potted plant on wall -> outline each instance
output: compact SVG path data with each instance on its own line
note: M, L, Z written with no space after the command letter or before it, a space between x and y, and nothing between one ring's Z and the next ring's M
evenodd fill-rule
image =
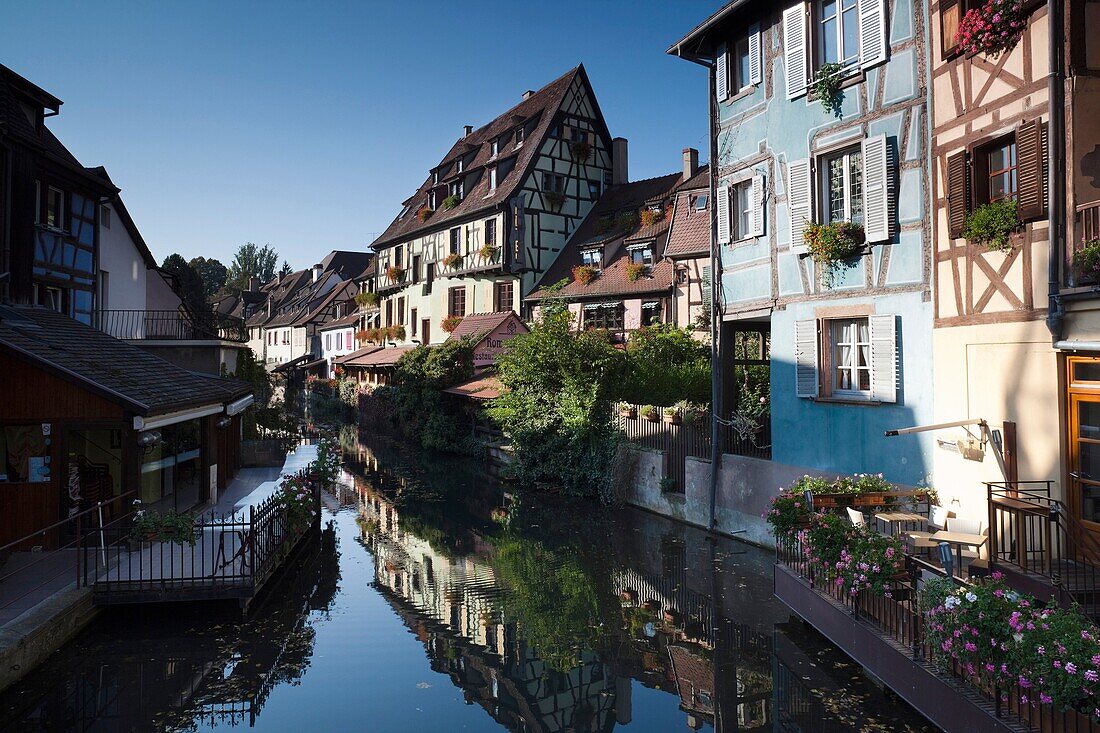
M425 222L431 217L434 212L434 210L429 207L425 206L419 209L417 213L417 217L421 222Z
M454 332L463 319L459 316L449 316L441 321L441 326L442 330L447 333L451 333Z
M395 265L391 265L386 268L386 275L389 280L394 283L402 282L405 272L404 268Z
M627 264L626 269L626 274L629 281L634 282L642 278L645 274L647 268L645 264L632 262Z
M371 292L361 292L356 295L354 299L359 308L364 309L372 308L377 306L379 301L377 293Z
M406 337L406 328L402 325L390 326L388 335L389 339L395 341L404 341Z
M678 407L674 405L664 408L663 414L666 422L673 425L680 425L682 422L682 415Z
M460 201L457 195L452 194L444 198L442 202L442 206L444 210L450 210L456 207Z
M808 222L803 232L803 237L812 259L824 269L826 283L830 282L837 271L859 252L865 240L864 231L861 225L846 221L837 221L824 224Z
M1087 239L1083 238L1081 247L1073 254L1073 264L1078 278L1094 281L1100 280L1100 238Z
M841 91L841 84L844 68L841 64L833 62L822 65L815 75L811 87L812 94L820 101L824 110L834 116L840 116L843 99Z
M451 253L443 258L442 262L445 267L456 269L462 263L462 256L457 253Z
M193 546L196 542L195 523L195 516L189 512L180 514L172 511L161 513L154 510L139 509L135 510L130 538L133 542L168 542Z
M1027 18L1021 0L987 0L982 6L970 8L960 21L955 40L960 51L968 56L985 54L995 58L1013 49L1019 42L1027 26Z
M481 259L486 262L494 260L497 252L497 248L489 244L485 244L478 250L478 254Z
M1017 202L1011 199L1004 199L980 205L966 217L962 235L971 243L981 245L992 251L1009 251L1012 247L1011 235L1020 228L1021 224L1018 213Z
M646 208L641 211L640 216L641 225L646 227L654 225L664 219L665 213L663 208Z
M619 412L620 416L629 419L635 419L637 416L637 410L635 406L626 402L619 402Z
M570 148L573 159L579 162L583 162L587 161L591 153L591 145L586 141L579 141L573 143Z
M639 416L651 422L655 422L659 421L660 417L656 407L652 405L643 405L638 411Z
M572 268L571 273L575 282L582 284L587 284L594 280L597 274L597 270L592 265L577 265Z

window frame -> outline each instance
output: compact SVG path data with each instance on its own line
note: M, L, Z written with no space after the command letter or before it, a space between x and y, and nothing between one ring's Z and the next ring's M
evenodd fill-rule
M485 245L491 247L497 247L497 222L495 218L489 218L484 221L483 228L483 240Z
M837 45L839 56L835 63L841 64L846 73L860 68L861 62L859 4L858 0L832 0L837 8L833 18L836 22ZM813 61L811 70L814 74L828 62L825 58L824 25L826 21L823 14L826 0L816 0L812 3L811 16L813 28L810 40L813 46L811 57ZM851 12L855 28L855 38L856 46L854 55L844 56L844 5L847 1L852 5L846 10Z
M641 264L651 268L655 262L654 255L653 241L632 245L627 247L627 255L631 264ZM642 255L640 259L635 259L638 254Z
M1016 132L1015 128L1009 132L971 147L970 152L971 168L972 204L973 208L999 200L1010 198L1019 201L1019 161ZM990 169L989 157L992 151L1006 147L1011 149L1012 165L1007 168L998 169L998 173L1003 174L1009 171L1012 184L1011 193L993 200L990 191L991 177L993 173Z
M448 317L466 317L466 287L463 285L448 287L447 307L448 309Z
M822 319L821 335L825 342L823 352L828 355L828 375L824 380L828 396L838 399L852 401L869 401L873 400L871 328L869 315L853 315ZM843 341L838 338L838 330L847 324L852 325L854 338L850 341ZM840 349L845 346L849 348L850 359L847 364L840 364ZM856 385L855 389L841 387L841 372L847 372L851 384ZM866 375L867 389L859 387L861 373ZM857 362L864 353L866 356L865 363L861 365ZM861 327L866 335L866 342L860 339Z
M507 279L494 283L493 296L494 294L494 312L502 312L505 310L514 311L514 292L514 281Z
M625 331L625 304L621 301L608 301L594 304L586 304L583 309L585 330L597 329L611 331ZM595 313L602 314L595 319L591 317Z
M753 212L753 186L752 177L740 181L729 183L731 208L730 225L730 243L736 243L756 238L749 233L753 230L752 216ZM745 199L743 204L738 202L743 194ZM744 231L741 230L744 224ZM736 212L736 216L731 215Z
M602 248L591 248L580 251L582 265L594 267L597 270L602 270L602 256L603 252Z
M448 250L449 254L453 254L460 255L462 243L461 240L461 227L454 227L449 230Z
M498 170L496 166L489 166L487 169L488 188L490 193L495 192L498 185Z
M865 216L865 202L863 198L863 177L865 176L862 145L858 143L821 153L815 159L817 170L817 200L814 207L821 222L845 221L862 224ZM837 220L832 219L831 200L831 180L829 162L838 158L845 159L843 171L843 216ZM851 160L854 154L859 156L859 181L855 188L859 197L859 220L855 221L852 216L854 202Z
M731 72L731 94L736 95L753 86L751 78L752 52L749 35L742 33L730 46L729 60L732 67Z
M43 221L46 227L57 230L66 230L66 220L65 216L66 202L65 192L54 186L47 186L45 199L43 203ZM53 194L57 195L58 210L56 216L56 221L50 222L50 213Z

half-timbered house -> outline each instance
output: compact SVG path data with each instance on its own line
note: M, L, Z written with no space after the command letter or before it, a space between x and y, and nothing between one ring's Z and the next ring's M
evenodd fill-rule
M381 310L380 327L388 329L387 340L399 343L440 343L448 337L446 329L468 313L519 311L521 302L556 259L565 244L608 185L626 178L626 140L611 138L584 68L580 65L538 91L525 93L518 104L478 129L468 126L437 166L433 167L416 193L404 202L400 213L373 245L378 257L376 281Z
M781 482L770 479L809 470L829 472L882 471L890 481L917 485L930 469L930 440L925 436L901 443L884 440L884 430L932 418L931 315L928 255L927 182L923 4L918 0L775 1L733 0L668 49L668 53L709 68L716 248L714 312L720 323L718 349L723 378L719 415L736 418L740 410L735 343L770 343L770 412L773 468L756 466L770 490ZM855 232L850 248L830 260L812 245L815 227Z

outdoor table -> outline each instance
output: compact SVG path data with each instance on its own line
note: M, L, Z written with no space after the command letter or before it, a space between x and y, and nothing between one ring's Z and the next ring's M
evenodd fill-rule
M962 550L964 546L971 546L979 548L985 545L988 540L988 535L983 535L959 532L955 532L943 530L935 533L929 538L936 542L946 542L956 547L956 553L958 565L958 571L961 572L963 564L962 559Z
M890 535L897 535L901 525L911 523L927 523L928 519L922 515L909 512L884 512L873 515L875 519L886 523L891 528Z

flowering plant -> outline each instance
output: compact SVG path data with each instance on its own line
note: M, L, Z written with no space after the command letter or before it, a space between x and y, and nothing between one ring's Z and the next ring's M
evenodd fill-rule
M497 251L495 246L488 244L483 244L478 251L479 256L483 261L487 261L494 257Z
M441 325L442 330L447 333L452 333L462 321L462 317L458 316L450 316L443 319Z
M1013 247L1009 235L1021 226L1018 214L1017 201L1010 199L1001 200L980 205L966 217L962 236L971 242L982 245L991 250L1008 251Z
M296 533L301 532L308 528L314 517L315 511L308 470L306 469L285 477L281 481L278 493L274 494L277 506L285 512L288 531Z
M399 282L404 279L405 272L404 268L395 265L391 265L387 267L385 272L388 279L392 282Z
M577 161L582 162L587 161L591 153L591 145L586 141L579 141L572 144L570 148L572 156Z
M1081 246L1073 255L1073 263L1079 274L1083 277L1095 280L1100 278L1100 238L1087 239L1083 238Z
M430 218L435 211L429 207L425 206L418 210L417 215L418 219L422 222L426 222Z
M445 267L452 268L456 268L462 261L462 256L457 253L451 253L443 258L442 262Z
M808 222L803 230L803 238L811 256L815 262L831 271L836 269L845 260L854 256L865 241L863 226L848 221L836 221L824 224Z
M986 54L996 57L1013 49L1017 44L1025 31L1027 23L1022 0L987 0L983 6L969 9L960 21L955 40L958 47L967 55Z
M664 218L665 214L664 210L661 208L650 209L652 208L646 208L641 211L640 216L641 224L646 227L651 226Z
M589 265L578 265L573 267L571 271L573 276L574 281L583 284L587 284L596 278L597 272L595 268Z
M629 281L633 282L638 280L646 273L646 264L633 262L626 265L626 275Z

